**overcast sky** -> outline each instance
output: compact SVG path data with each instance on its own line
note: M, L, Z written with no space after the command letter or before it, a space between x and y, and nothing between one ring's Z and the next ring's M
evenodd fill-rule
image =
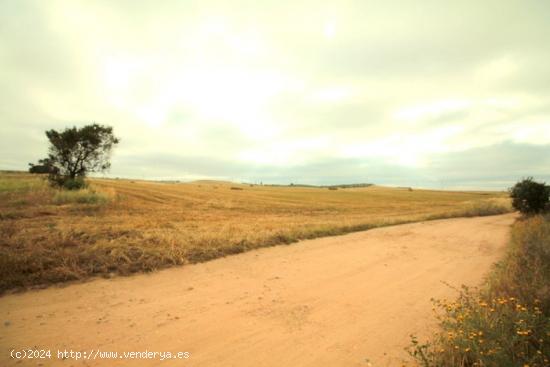
M96 122L113 126L121 141L113 155L110 176L159 179L184 179L209 178L270 183L305 183L320 184L357 182L441 188L506 188L525 175L550 182L550 0L448 1L207 1L98 1L42 1L0 0L0 169L22 169L46 155L48 144L43 131Z

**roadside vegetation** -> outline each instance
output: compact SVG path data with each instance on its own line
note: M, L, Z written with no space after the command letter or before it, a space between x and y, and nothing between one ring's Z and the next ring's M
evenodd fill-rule
M303 239L342 234L387 225L455 216L490 215L511 211L510 201L505 193L436 191L372 186L329 190L325 188L254 186L212 181L201 181L187 184L123 180L88 179L88 188L80 190L64 190L53 187L40 175L16 173L0 173L0 292L100 276L122 275L153 270L176 265L200 262L261 247L290 243Z
M418 365L426 367L439 366L444 367L449 366L464 367L469 366L506 367L510 366L531 367L550 366L550 215L542 213L542 209L547 203L547 194L538 186L532 185L533 180L527 179L517 184L511 191L515 206L526 215L515 223L512 229L512 236L505 258L496 265L486 285L482 289L472 290L461 288L459 299L452 301L443 300L434 301L440 322L441 328L428 342L422 343L415 338L409 351ZM542 194L533 200L533 188ZM531 199L525 201L525 196Z

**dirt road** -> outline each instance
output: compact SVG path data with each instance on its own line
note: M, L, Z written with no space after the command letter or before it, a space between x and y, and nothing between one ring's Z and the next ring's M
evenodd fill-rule
M422 336L435 326L430 298L453 298L457 293L442 283L477 285L502 253L514 214L489 217L442 220L382 228L343 236L304 241L297 244L262 249L205 263L125 278L106 279L0 297L0 365L119 366L278 366L398 366L412 332ZM118 359L58 360L57 350L95 352L119 352ZM51 349L53 359L14 361L8 355L12 348ZM165 360L120 358L122 352L190 352L189 358Z

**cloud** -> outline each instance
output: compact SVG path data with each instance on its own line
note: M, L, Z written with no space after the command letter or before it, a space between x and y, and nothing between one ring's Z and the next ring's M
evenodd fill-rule
M504 187L519 175L546 175L548 165L537 165L550 142L550 100L547 37L550 32L550 5L541 1L465 1L449 3L428 0L392 2L358 1L328 2L299 1L283 5L279 2L165 1L161 4L127 1L48 1L1 2L0 7L0 104L1 124L0 168L25 170L27 162L41 158L47 151L44 130L96 122L112 125L122 140L113 157L112 175L148 177L215 177L280 182L327 183L369 181L408 186L435 186Z

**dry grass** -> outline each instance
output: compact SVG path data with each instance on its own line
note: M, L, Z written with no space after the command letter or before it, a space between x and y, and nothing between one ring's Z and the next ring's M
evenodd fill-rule
M341 234L391 224L454 216L496 214L510 209L505 193L451 192L373 187L334 190L306 187L276 187L205 181L187 184L121 180L91 180L90 191L79 193L61 193L48 187L40 178L24 174L4 174L0 178L0 290L4 290L86 278L94 275L127 274L181 264L199 262L260 247L289 243L302 239Z

